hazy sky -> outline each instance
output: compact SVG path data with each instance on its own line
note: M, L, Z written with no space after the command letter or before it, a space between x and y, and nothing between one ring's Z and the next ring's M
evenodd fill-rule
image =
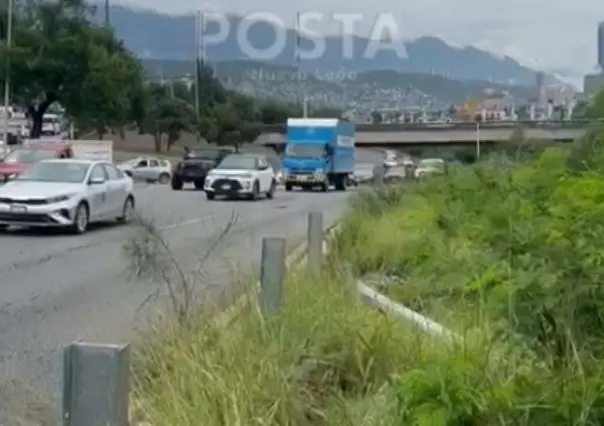
M425 0L410 2L391 0L352 1L348 0L306 0L302 1L280 0L222 0L205 3L194 0L129 0L121 3L154 9L161 12L175 14L187 13L198 9L213 10L242 14L257 11L274 13L293 25L296 12L316 12L325 13L327 22L331 13L359 12L365 17L358 27L358 33L366 35L370 32L377 12L390 12L396 16L404 37L413 38L423 35L435 35L454 45L473 45L498 54L508 54L526 65L549 70L568 69L577 74L592 71L596 63L596 38L598 21L604 20L604 1L600 0L487 0ZM335 31L333 21L329 31Z

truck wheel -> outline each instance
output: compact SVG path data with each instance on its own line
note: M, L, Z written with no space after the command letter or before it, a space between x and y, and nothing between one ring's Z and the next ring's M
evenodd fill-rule
M346 189L347 177L345 176L340 175L336 176L334 184L336 191L345 191Z
M198 180L194 181L194 187L199 190L203 189L204 183L204 181L202 180Z
M287 184L286 182L285 187L286 192L291 192L293 188L292 184L288 183Z
M171 184L172 189L175 190L182 190L183 186L183 181L177 177L172 177Z

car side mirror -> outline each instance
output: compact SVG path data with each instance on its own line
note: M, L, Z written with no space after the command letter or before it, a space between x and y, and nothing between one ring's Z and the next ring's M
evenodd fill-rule
M105 179L101 177L92 177L91 179L90 177L89 184L92 185L98 185L103 184L105 183Z

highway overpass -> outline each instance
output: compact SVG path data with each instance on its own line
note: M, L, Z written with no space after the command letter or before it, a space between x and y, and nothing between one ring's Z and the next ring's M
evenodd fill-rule
M590 122L584 121L574 121L552 122L499 122L483 123L479 125L475 123L443 123L377 124L357 124L356 142L358 146L405 147L436 145L460 145L475 144L478 137L482 143L493 143L509 141L515 131L521 128L526 138L538 140L548 140L558 142L570 142L583 135ZM263 127L263 132L256 141L257 144L278 147L285 144L285 125L269 125Z

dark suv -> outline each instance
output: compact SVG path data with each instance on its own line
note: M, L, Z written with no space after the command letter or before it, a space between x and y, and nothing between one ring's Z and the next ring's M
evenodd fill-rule
M233 147L223 147L221 148L211 148L195 150L188 153L185 156L176 166L172 174L171 185L174 190L182 190L184 183L193 182L196 189L203 189L205 179L208 172L219 164L224 157L236 151Z

